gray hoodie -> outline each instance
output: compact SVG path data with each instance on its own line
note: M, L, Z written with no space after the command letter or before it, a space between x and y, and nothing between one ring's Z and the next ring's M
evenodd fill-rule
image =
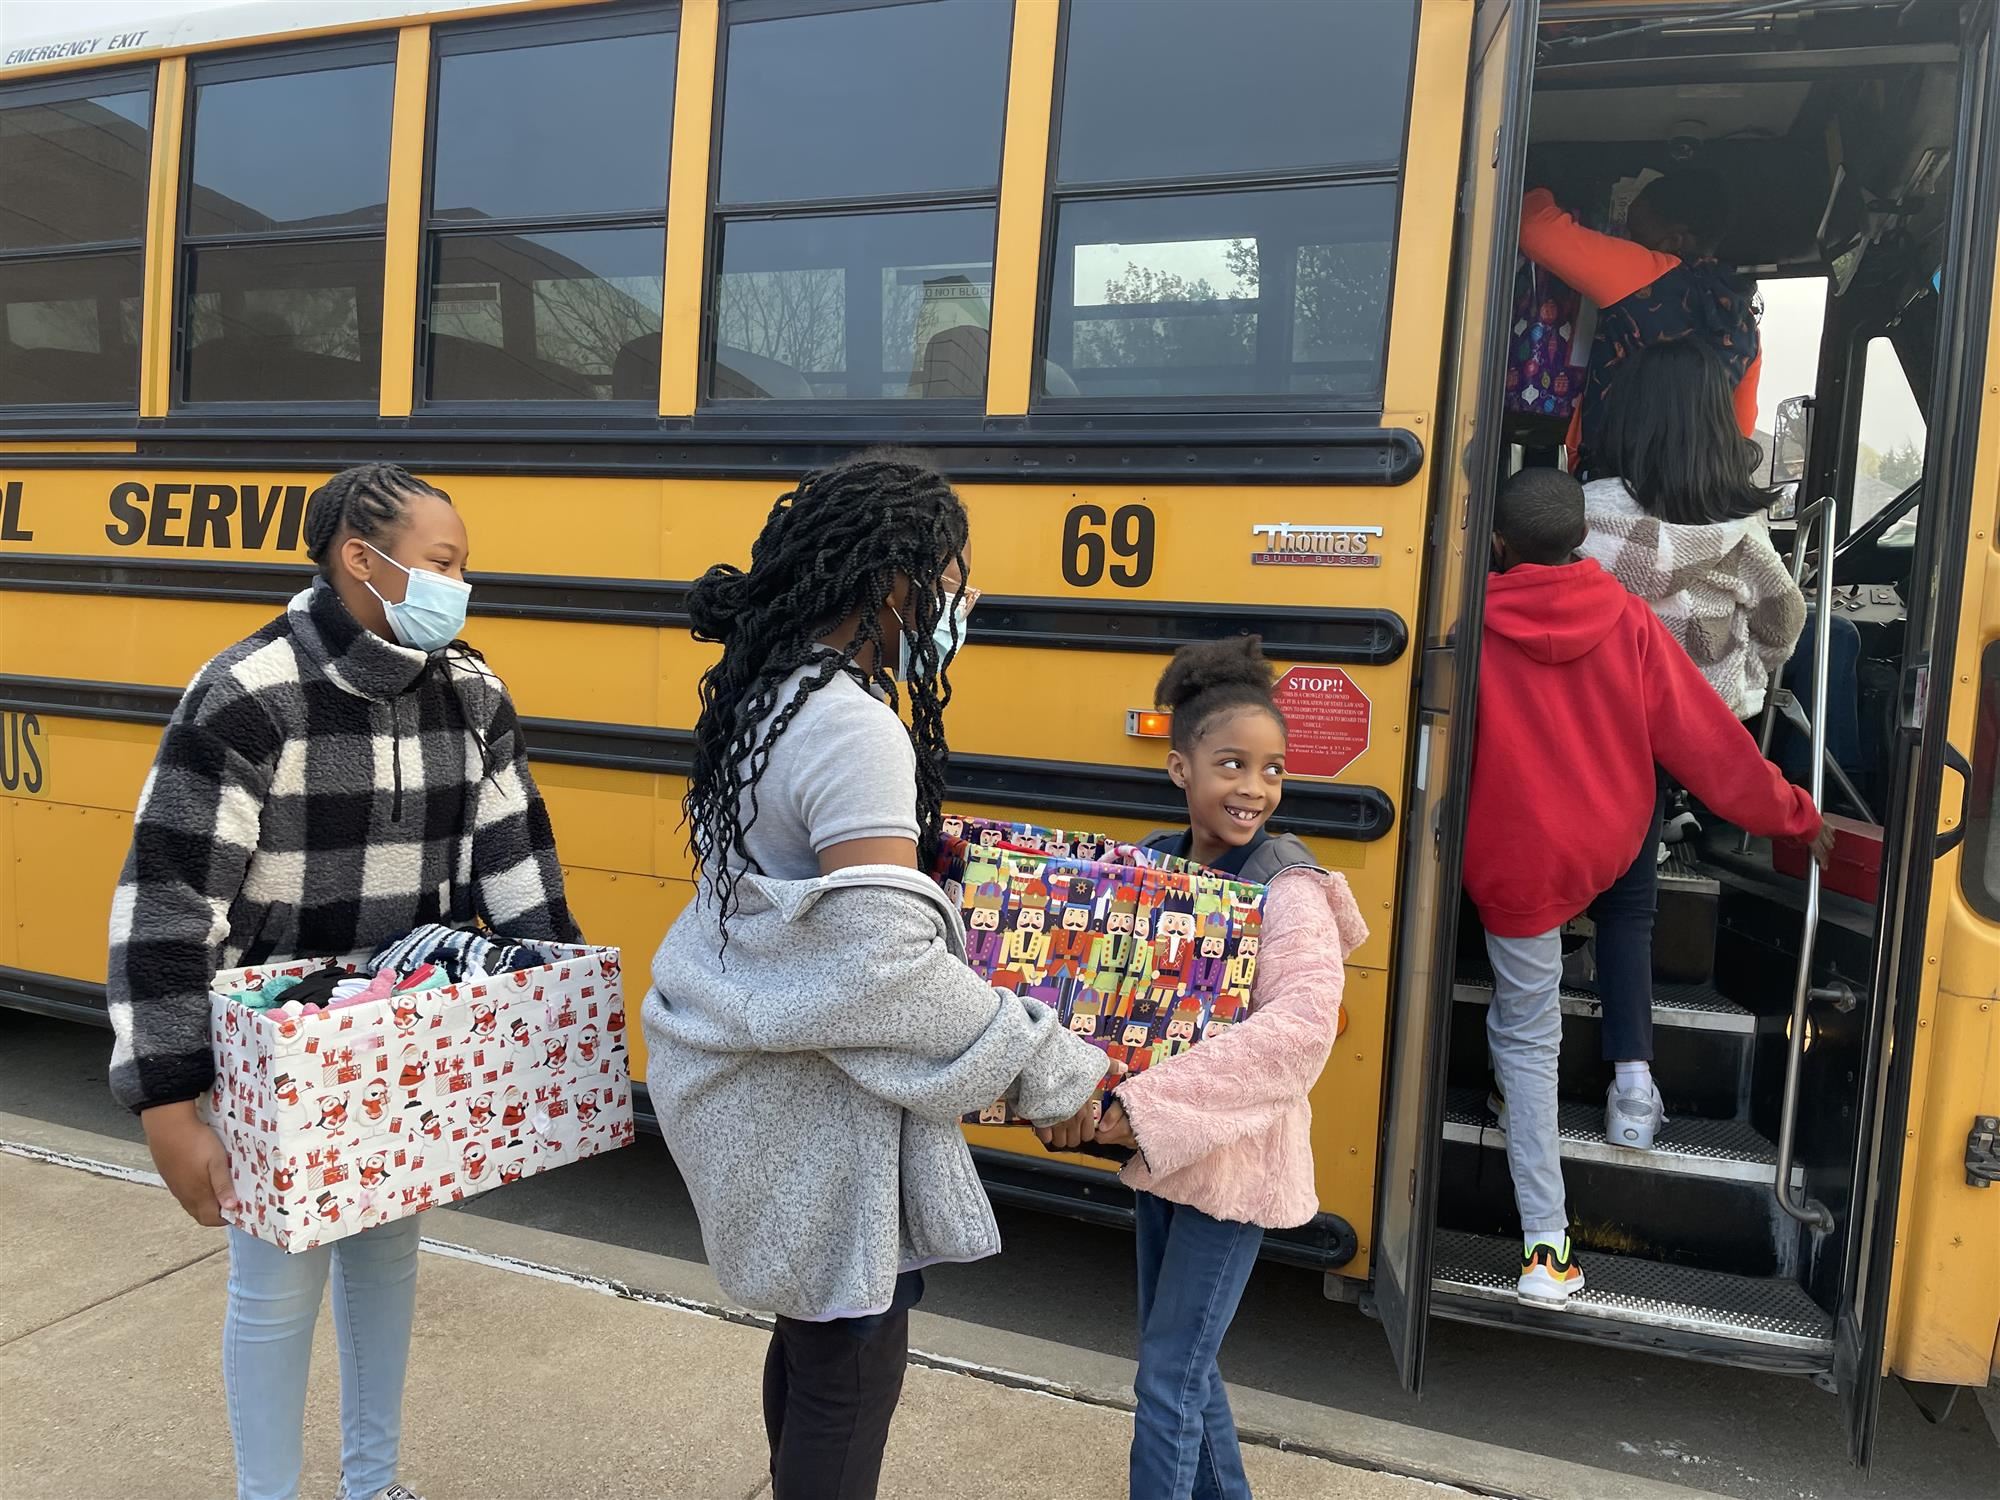
M862 865L808 881L744 875L724 957L714 901L699 897L684 910L659 949L641 1016L649 1055L648 1086L667 1143L694 1199L710 1263L727 1295L741 1303L807 1321L866 1315L888 1308L898 1272L929 1264L978 1260L1000 1250L997 1225L959 1128L960 1116L1004 1096L1031 1121L1052 1124L1073 1115L1089 1099L1107 1067L1104 1053L1062 1029L1055 1010L984 983L965 963L961 918L934 883L913 869Z

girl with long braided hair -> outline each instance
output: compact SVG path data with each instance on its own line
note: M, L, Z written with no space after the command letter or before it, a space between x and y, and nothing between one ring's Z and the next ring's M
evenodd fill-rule
M444 492L391 464L367 464L338 473L311 496L305 520L306 549L321 573L277 618L198 672L163 735L113 906L107 998L115 1035L111 1082L118 1099L138 1113L161 1176L196 1222L218 1227L242 1216L222 1141L195 1111L215 1077L209 1042L210 980L219 969L326 958L359 961L420 925L483 921L512 937L577 942L549 825L505 687L459 635L468 601L468 531ZM293 1500L299 1489L308 1368L317 1313L333 1280L342 1382L342 1500L417 1500L397 1479L403 1385L413 1321L419 1222L407 1217L301 1253L288 1253L232 1227L223 1368L241 1500Z
M908 1310L922 1294L922 1267L997 1253L998 1232L957 1121L1003 1095L1060 1150L1089 1139L1091 1097L1106 1068L1102 1052L1062 1029L1053 1009L986 984L966 964L959 914L923 872L939 841L950 662L963 644L971 608L966 510L943 477L913 454L875 451L806 476L774 505L745 569L718 564L695 585L689 602L696 637L723 647L704 679L685 809L700 886L661 946L643 1010L652 1101L701 1221L710 1263L731 1298L778 1315L765 1368L763 1404L776 1500L859 1500L873 1495L908 1356Z

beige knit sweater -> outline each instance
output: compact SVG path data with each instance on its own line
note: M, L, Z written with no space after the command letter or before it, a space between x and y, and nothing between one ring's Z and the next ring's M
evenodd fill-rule
M1762 514L1710 525L1680 525L1660 521L1643 511L1619 478L1594 480L1585 486L1588 533L1582 549L1633 593L1645 599L1738 718L1749 718L1763 710L1769 685L1791 655L1806 622L1806 602L1772 543Z

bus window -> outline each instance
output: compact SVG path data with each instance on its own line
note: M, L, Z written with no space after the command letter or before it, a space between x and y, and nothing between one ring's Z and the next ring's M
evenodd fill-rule
M1996 813L2000 813L2000 728L2000 642L1991 642L1983 651L1979 682L1979 704L1974 729L1964 851L1961 864L1961 883L1968 903L1986 919L2000 923L2000 827L1996 827Z
M1757 479L1779 496L1771 511L1773 519L1787 519L1795 514L1797 489L1804 476L1810 432L1811 399L1816 389L1830 283L1824 276L1766 278L1757 283L1761 361L1758 389L1759 409L1754 439L1759 451Z
M1393 184L1370 184L1074 202L1059 214L1049 356L1086 393L1107 396L1248 396L1276 393L1379 399L1396 194Z
M1892 340L1880 335L1869 342L1865 356L1851 528L1858 529L1921 479L1928 424L1917 403ZM1914 506L1883 533L1878 544L1884 548L1913 548L1919 511Z
M151 148L152 77L149 71L0 89L0 405L98 404L133 408L137 403L143 235Z
M658 401L667 179L677 42L672 12L639 12L571 21L470 28L438 34L434 162L429 202L430 300L423 387L427 401Z
M1207 0L1152 0L1138 25L1128 0L1073 0L1067 19L1057 176L1063 184L1127 183L1318 172L1367 165L1393 170L1402 156L1415 27L1413 0L1347 0L1341 5L1301 6L1294 0L1239 0L1222 12Z
M753 0L730 6L724 69L713 346L705 391L709 400L983 399L985 389L1001 139L1012 8L979 0L943 0L841 7Z
M393 44L372 44L195 65L191 73L192 145L185 211L187 313L180 396L187 402L373 402L378 394L393 57Z
M1075 0L1067 13L1054 202L1055 229L1040 402L1073 397L1138 398L1182 405L1194 399L1288 397L1355 409L1379 408L1386 340L1389 280L1414 32L1411 0L1359 0L1340 6L1304 7L1287 0L1241 0L1220 27L1213 8L1178 0L1151 5L1141 28L1121 0Z

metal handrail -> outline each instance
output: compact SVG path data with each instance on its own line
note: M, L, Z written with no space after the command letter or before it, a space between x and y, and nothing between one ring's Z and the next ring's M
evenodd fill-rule
M1813 997L1811 973L1820 914L1821 872L1817 860L1807 860L1805 913L1787 1036L1786 1062L1773 1191L1782 1210L1795 1220L1821 1233L1834 1229L1834 1218L1825 1205L1808 1197L1802 1203L1794 1200L1790 1181L1794 1162L1801 1067L1806 1044L1808 1004ZM1813 660L1813 701L1817 707L1825 702L1829 676L1833 569L1831 565L1833 529L1831 508L1822 500L1801 520L1793 558L1795 578L1802 578L1808 529L1815 514L1821 522L1819 567L1815 583L1816 599ZM1809 790L1815 808L1824 808L1826 714L1822 711L1812 715ZM1767 750L1773 723L1773 710L1767 708L1764 733Z
M1790 562L1791 577L1795 587L1802 588L1807 548L1815 522L1832 513L1832 496L1822 496L1796 511L1794 539ZM1777 697L1780 687L1776 680L1767 685L1766 698L1758 739L1760 754L1769 760L1779 713ZM1746 830L1740 834L1738 853L1748 853L1753 836Z

